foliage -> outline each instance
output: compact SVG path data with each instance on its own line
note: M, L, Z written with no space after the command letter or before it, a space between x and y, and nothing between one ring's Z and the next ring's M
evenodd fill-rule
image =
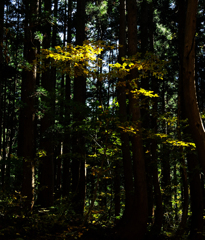
M137 44L138 54L118 59L119 51L123 46L119 45L119 1L86 1L85 35L87 39L82 46L75 45L76 37L76 27L79 22L77 18L77 1L57 1L57 8L53 1L51 15L46 9L46 3L42 3L36 16L29 16L33 1L17 1L5 1L3 17L0 17L0 27L4 18L4 27L0 32L0 52L2 59L0 71L2 77L0 88L0 131L1 135L0 178L0 238L12 239L106 239L112 235L109 228L113 228L123 217L125 206L125 185L121 134L127 134L129 140L136 135L142 135L146 166L147 184L151 192L149 198L153 203L152 210L157 210L156 191L153 174L156 169L163 206L163 223L161 229L162 239L172 239L180 224L183 211L185 185L183 171L187 172L189 206L187 223L184 234L180 239L186 239L194 222L190 221L192 212L191 204L193 195L191 191L192 173L188 168L186 153L197 156L195 143L187 131L188 121L181 118L179 70L178 28L179 24L178 7L174 1L137 1L138 13L138 40ZM22 156L21 145L28 151L27 142L23 139L26 135L21 125L22 119L26 116L25 126L31 118L25 115L29 101L34 101L32 112L35 135L32 140L33 158L29 163L35 168L35 179L34 196L37 204L29 211L23 207L27 200L21 193L24 176L23 162L27 162ZM205 97L204 92L204 4L202 0L199 4L196 39L196 89L202 121L205 119L204 108ZM82 154L74 151L75 145L80 139L84 143L78 149L85 148L84 154L86 175L86 191L84 216L80 216L75 213L75 192L72 188L73 174L73 163L82 160ZM42 190L47 188L40 185L43 161L52 155L54 167L55 204L50 208L42 208L37 201ZM141 120L133 122L129 109L130 93L138 100L142 115ZM75 90L76 81L82 76L86 78L86 104L74 101L74 95L83 86L79 85ZM122 88L125 94L127 120L120 122L118 95ZM25 85L32 82L24 77L32 73L36 78L34 89L24 89ZM68 162L67 172L69 188L65 198L64 188L64 172ZM36 51L35 59L32 64L26 57L31 48ZM152 211L147 232L152 231L156 215ZM46 139L49 143L53 152L46 151L40 146ZM51 32L47 39L51 48L43 49L46 37L45 33L51 27ZM203 181L200 166L195 166L193 172ZM116 196L119 196L120 211L117 215L115 211ZM144 42L143 32L146 28L147 36L146 49L142 49ZM135 69L137 73L135 79L129 79L130 72ZM45 122L50 124L43 134L42 130ZM132 158L131 141L129 141L129 150ZM117 194L116 190L116 182L120 184ZM73 119L79 114L83 119ZM28 96L26 104L24 93ZM47 82L47 88L42 85ZM145 2L147 7L144 12ZM148 18L143 17L147 13ZM53 90L48 89L52 86Z

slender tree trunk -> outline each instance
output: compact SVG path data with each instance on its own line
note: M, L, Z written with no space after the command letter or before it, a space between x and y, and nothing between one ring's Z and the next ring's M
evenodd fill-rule
M162 175L162 184L161 184L164 191L163 197L164 207L164 212L167 212L170 219L172 217L170 213L171 213L172 209L171 194L171 186L170 167L170 150L168 146L164 145L163 146L163 154L161 163L162 171L161 169ZM165 114L166 112L166 106L168 102L168 96L165 82L163 82L162 102L162 113ZM163 130L165 134L168 134L168 125L166 120L164 121L163 122ZM164 223L164 228L170 228L170 222L166 222L166 219L163 220L167 223L165 225Z
M54 157L54 165L55 163L54 170L54 178L55 182L54 183L55 199L57 199L60 197L61 191L60 192L61 186L61 161L62 159L60 155L64 152L60 151L62 150L61 145L62 141L60 136L60 138L58 144L54 144L56 145L54 153L55 153L53 159ZM51 67L51 82L53 86L52 95L52 106L51 106L53 114L53 124L55 123L54 116L56 115L55 106L55 102L56 96L55 92L56 82L56 67ZM57 34L57 22L55 22L52 29L52 48L56 48L55 47L57 44L56 40ZM58 1L56 0L54 0L54 11L53 9L54 14L54 18L57 19L58 5ZM63 119L59 120L59 123L62 124L62 120ZM61 108L63 108L62 103L60 107ZM65 88L61 88L63 92L63 90ZM65 39L65 35L64 33L64 37ZM60 109L60 113L61 115L61 111Z
M0 2L0 77L1 75L0 80L0 136L1 136L2 128L2 87L4 77L3 79L2 75L3 77L3 38L4 30L3 32L4 22L4 5L5 1L3 0L1 1ZM1 137L0 138L0 151L1 149Z
M0 63L2 67L3 61L3 35L4 33L3 29L4 25L4 6L5 0L1 0L3 1L0 1ZM3 70L1 66L0 71L2 71ZM1 78L0 78L1 81L3 79ZM1 83L0 86L1 88ZM2 74L1 75L2 77Z
M152 166L152 161L150 153L151 143L150 139L145 139L144 142L144 151L146 170L147 189L148 199L148 222L151 223L153 222L153 210L154 204L153 185ZM140 24L141 32L141 47L142 57L144 57L145 53L150 50L150 46L148 43L149 38L148 31L149 27L152 23L152 17L151 19L149 15L149 5L147 0L143 0L141 4L141 26ZM141 95L141 100L142 106L141 110L142 122L142 127L145 129L149 129L150 123L150 117L148 107L149 102L146 101L146 97L142 96ZM149 77L145 77L141 81L140 87L144 89L149 90Z
M41 139L40 148L46 152L46 156L42 158L42 162L40 166L40 182L39 203L44 207L49 207L53 205L54 198L53 194L54 190L54 152L52 140L53 136L51 132L47 132L50 126L51 127L54 122L53 120L54 116L53 94L55 89L53 80L51 77L50 69L48 68L43 72L42 77L41 86L48 91L48 95L52 97L50 101L48 97L44 99L47 105L50 106L50 111L45 110L44 116L41 121L41 135L42 133ZM47 50L50 46L50 42L51 28L49 21L48 20L43 29L43 48ZM51 0L46 0L44 10L47 15L47 19L50 15L51 9ZM50 61L51 60L47 59L44 64L49 66Z
M85 145L83 133L78 130L73 137L73 152L74 156L72 160L72 188L74 195L73 201L75 212L83 215L85 199ZM76 37L76 45L82 45L85 38L85 6L86 0L77 0L77 14ZM74 80L74 103L79 106L84 107L86 98L86 78L83 76L77 76ZM81 109L81 112L77 111L74 112L74 121L76 121L76 127L83 123L84 116Z
M185 118L185 116L183 116L184 112L181 117L182 109L184 109L183 93L182 89L183 85L183 67L183 53L184 35L186 7L186 2L184 1L178 1L178 5L179 25L178 33L179 41L179 50L178 48L179 54L180 65L179 74L179 81L178 102L178 139L180 140L182 139L181 135L180 124L180 120L181 118ZM178 228L176 232L176 235L179 239L181 235L182 236L185 230L186 224L187 223L189 199L188 198L188 182L187 178L186 165L184 157L183 149L181 147L180 149L181 159L181 163L182 167L181 168L181 172L183 188L182 201L183 199L183 209L181 221Z
M70 189L70 171L69 173L70 165L70 159L71 137L70 132L68 127L71 121L71 117L70 116L71 110L69 109L65 109L65 114L66 112L65 119L65 128L66 130L64 142L64 149L63 168L63 194L64 196L68 196ZM67 44L71 44L71 25L72 5L72 1L70 0L68 0L68 13L67 26L68 24L67 31ZM67 108L71 108L69 104L71 99L71 80L69 74L66 74L66 78L65 95L66 104ZM70 62L69 64L68 62L68 68L69 66Z
M125 201L125 211L124 211L122 224L127 221L132 211L133 195L133 180L131 155L130 154L129 136L127 132L122 131L121 134L122 147L123 163L124 174L125 184L125 192L126 196ZM126 26L125 15L125 0L120 0L120 25L119 40L119 44L123 46L119 48L119 62L122 62L120 58L125 57L126 53L126 34L125 30ZM126 80L126 78L119 79L119 85L117 89L118 93L119 109L119 117L122 124L124 124L127 120L126 94L125 91L126 87Z
M148 214L147 190L146 181L145 166L143 148L141 134L141 126L140 121L141 117L138 99L132 94L133 86L137 87L137 81L138 73L136 69L132 69L130 73L129 80L129 101L130 113L132 122L137 130L137 134L136 134L131 137L133 158L134 187L133 203L132 208L132 213L128 217L129 219L121 230L120 233L120 239L143 239L146 231L147 222ZM136 0L127 0L128 22L128 46L129 56L134 56L137 52L137 19L136 12L137 14L136 4Z
M9 149L7 161L6 174L6 189L10 190L11 184L10 186L11 180L10 176L11 170L11 156L13 152L13 142L15 131L15 123L14 125L15 117L15 99L16 83L16 78L15 75L10 83L10 90L11 96L10 94L10 99L9 103L11 111L10 118L10 127L9 142L8 147Z
M152 239L156 239L154 238L160 235L158 234L160 234L163 221L163 211L162 200L162 196L160 187L158 174L157 159L157 143L155 139L153 139L151 147L152 156L153 164L153 176L154 194L154 198L156 207L154 215L154 223L151 229L151 233ZM150 237L149 239L151 239Z
M120 216L120 211L121 207L120 200L120 166L118 162L117 163L115 171L114 184L114 195L115 211L115 216Z
M6 117L7 113L6 106L6 99L7 101L6 96L7 98L6 90L7 90L6 86L6 82L7 78L5 78L4 82L4 86L3 93L4 91L3 101L3 123L2 136L3 134L2 138L3 142L2 140L3 153L2 156L1 173L1 180L3 192L5 189L5 167L6 163L5 165L6 159Z
M36 82L36 66L32 66L32 70L24 70L22 80L22 102L25 104L22 110L22 119L21 119L23 126L21 129L24 132L21 132L23 141L21 153L23 158L23 174L22 195L27 196L26 201L26 206L31 208L34 204L34 164L33 162L35 154L34 143L35 136L34 132L35 116L35 111L34 102L35 104L34 94ZM34 0L29 4L25 1L27 8L25 26L25 46L24 55L26 59L31 64L35 58L34 32L34 17L28 17L28 14L36 14L36 10L37 2ZM27 10L30 9L30 11Z
M201 185L200 174L199 169L199 165L197 157L194 153L190 153L192 154L187 154L188 167L189 171L190 188L191 202L191 209L192 213L191 217L190 238L192 240L202 240L203 238L203 201Z
M154 215L154 223L151 229L151 235L155 237L159 235L160 234L163 221L163 215L162 196L160 186L158 173L157 150L157 143L156 139L153 139L151 143L151 148L153 167L153 178L154 194L154 198L156 207ZM153 11L153 3L152 1L149 5L148 11L148 15L151 20L149 26L149 35L150 47L150 51L154 53L154 32ZM158 103L158 99L154 97L153 101L154 105L153 106L153 113L151 123L152 128L156 134L157 132L157 121ZM152 84L152 90L156 93L158 93L158 80L155 78L153 76L151 80Z

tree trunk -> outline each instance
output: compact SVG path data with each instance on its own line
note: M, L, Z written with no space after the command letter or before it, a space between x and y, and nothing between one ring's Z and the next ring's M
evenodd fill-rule
M138 132L131 137L133 157L134 188L133 200L132 209L132 213L129 213L128 220L119 232L121 239L143 239L146 231L147 221L148 215L146 178L145 169L144 155L143 150L142 140L140 130L141 132L141 126L140 122L141 118L139 104L138 100L132 92L133 88L133 84L136 88L138 74L137 70L133 69L130 73L129 78L129 104L130 112L132 123ZM137 19L136 12L137 12L135 0L127 0L128 22L128 46L129 56L134 56L137 52Z
M73 139L73 149L72 170L72 188L74 195L73 201L75 212L83 215L84 210L85 198L85 145L83 133L78 129L76 133L74 134ZM85 6L86 0L77 0L77 14L76 37L76 45L83 45L83 41L85 40ZM79 107L84 108L85 104L86 96L86 78L83 76L77 76L74 80L74 103ZM83 123L84 116L83 113L83 109L81 109L80 112L76 110L73 114L74 118L74 121L76 121L76 128Z
M198 156L203 170L204 171L205 162L202 157L202 153L205 136L203 127L197 103L196 95L195 82L195 43L196 21L196 17L198 0L187 0L187 9L179 2L179 7L184 10L178 13L185 18L183 19L180 18L180 34L179 38L180 44L184 44L182 49L184 49L180 51L180 75L182 83L181 90L183 96L181 105L182 111L182 116L184 119L188 117L189 122L189 126L186 130L186 134L191 133L196 144L198 155L197 157L194 153L188 153L187 158L189 173L192 217L191 215L191 226L190 239L203 239L203 203L201 187L200 175L198 163ZM185 29L183 33L183 28Z
M21 134L23 139L22 150L21 149L23 160L23 174L22 195L27 196L26 201L26 207L32 207L34 203L34 164L33 162L35 154L35 145L34 143L35 135L34 131L35 127L35 103L34 94L36 83L36 66L32 66L32 70L24 70L22 80L22 101L25 105L22 110L22 118L21 120L23 125ZM34 18L28 17L28 12L26 13L25 30L25 44L24 55L26 60L32 64L35 57L34 32L35 32L34 25ZM30 6L25 0L26 7L27 5L27 10L30 9L30 13L35 15L37 10L37 2L34 0L30 2ZM28 23L28 19L30 20Z
M4 22L4 6L5 0L1 0L3 1L0 1L0 64L3 64L3 36L4 30L3 32ZM4 69L0 68L0 71ZM2 77L2 74L1 75Z
M196 23L196 18L198 2L197 0L187 0L187 7L185 24L184 41L183 65L183 82L184 100L190 127L193 138L196 145L200 163L203 171L205 174L205 160L204 156L205 156L204 152L205 146L205 132L203 124L201 118L198 106L196 94L195 79L195 45Z
M152 162L152 158L150 154L151 146L151 140L149 139L145 139L144 142L144 154L145 158L146 174L147 185L148 203L148 222L151 224L153 221L153 210L154 204L153 185ZM141 45L142 59L147 51L151 51L150 46L148 43L149 38L148 31L149 27L152 23L153 19L148 15L150 11L149 10L149 5L147 0L143 0L141 4L141 26L140 24L141 31ZM149 102L145 100L147 99L146 97L142 95L141 98L142 107L141 110L141 115L142 127L145 129L149 129L150 125L150 121L149 106L148 108ZM149 90L149 81L150 77L149 76L147 77L142 79L141 82L140 87L144 89Z
M170 218L172 218L171 214L170 214L172 210L171 193L171 186L170 167L170 151L169 147L164 144L163 147L163 153L161 161L162 182L161 184L164 191L164 193L162 197L163 198L164 206L164 212L167 212L170 220ZM168 102L168 96L166 87L167 87L165 82L163 81L162 103L162 114L165 114L166 112L166 106ZM168 134L168 125L166 120L164 120L163 123L163 128L164 134ZM170 222L166 222L166 219L163 220L167 223L165 224L164 225L164 229L169 228L170 228Z
M154 214L154 223L152 227L150 232L152 236L153 239L159 235L160 234L163 221L163 214L162 197L159 179L158 174L157 153L157 140L153 139L151 143L151 148L153 167L153 177L154 195L154 199L156 207ZM152 2L150 3L149 4L148 13L151 20L149 26L149 33L150 51L154 53L154 33L153 12L153 2ZM154 97L153 102L153 116L151 122L151 126L155 133L157 133L157 119L158 103L158 99ZM158 85L158 80L154 77L152 75L151 83L152 81L152 89L154 93L158 93L159 86Z
M129 136L127 132L122 131L121 134L122 147L123 163L124 174L125 184L125 192L126 196L125 201L125 210L123 216L123 220L122 224L128 220L129 216L132 212L133 194L133 183L132 164L130 152L129 137ZM119 62L122 62L120 58L125 57L126 53L126 35L125 30L126 26L125 15L125 2L124 0L120 0L120 25L119 40L119 44L123 46L119 48ZM118 91L119 111L119 115L120 121L123 125L127 120L126 94L125 91L126 80L127 79L123 78L119 80L119 85L117 91Z
M184 32L185 25L186 7L186 2L184 1L178 1L178 6L179 26L178 32L179 46L179 50L178 48L179 54L179 58L180 64L179 75L178 106L178 140L182 140L181 134L180 123L180 119L185 119L185 114L183 110L184 109L183 90L182 88L183 86L183 56ZM188 182L187 178L186 165L184 157L185 153L183 153L183 148L181 147L179 151L180 151L181 157L181 165L182 165L181 169L181 173L183 188L182 194L183 208L182 216L181 221L178 228L176 232L176 236L179 238L183 235L186 226L188 214L188 207L189 203L188 194Z
M65 109L66 113L65 118L65 128L66 130L64 138L64 149L63 168L63 187L62 185L63 190L63 194L64 196L68 196L69 195L70 185L70 175L69 171L70 167L70 159L71 137L70 132L68 126L69 124L70 126L71 119L70 115L71 111L70 109ZM70 44L71 42L71 22L72 6L72 2L73 1L69 0L68 5L68 13L67 26L68 24L67 33L67 44ZM66 74L66 79L65 94L66 106L70 108L69 104L71 99L71 80L69 74Z
M55 87L50 74L50 70L47 66L47 69L42 74L42 78L41 85L44 89L48 91L48 95L44 100L49 107L50 105L50 110L45 110L44 116L41 120L41 136L40 149L44 150L47 155L41 158L41 164L39 169L40 171L40 181L39 202L42 207L49 207L53 205L54 198L53 194L54 190L54 152L52 140L53 138L52 133L48 132L50 127L55 122L53 121L54 115L54 109L53 98L52 94L54 93L54 89ZM43 29L43 48L47 50L50 46L50 42L51 28L48 20ZM47 19L50 15L51 9L51 0L46 0L44 9L47 15L46 14ZM49 66L50 61L49 59L46 59L44 64ZM50 100L48 96L52 99Z
M200 176L199 167L197 156L193 153L189 154L187 154L188 167L189 171L190 189L191 201L191 209L192 213L191 217L190 238L192 240L202 240L203 238L203 202L201 184Z

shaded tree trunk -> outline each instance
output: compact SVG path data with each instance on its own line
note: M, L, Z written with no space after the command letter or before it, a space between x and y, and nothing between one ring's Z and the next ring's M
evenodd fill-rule
M4 22L4 6L5 0L1 0L3 1L0 1L0 64L3 64L3 38L4 30L3 32ZM4 69L0 68L0 72L1 71ZM2 77L2 74L1 75Z
M75 212L83 215L85 199L85 145L83 133L79 129L74 133L73 140L73 148L72 171L72 190L74 194L73 202L74 206ZM84 116L83 109L85 105L86 95L86 78L83 76L77 76L74 80L74 97L75 109L73 115L76 122L76 128L83 123ZM77 0L77 14L76 37L76 45L83 45L83 41L85 40L85 6L86 0ZM77 105L81 108L80 112L76 110Z
M200 176L198 158L199 156L200 163L204 172L204 162L202 156L202 151L204 142L201 140L205 139L203 127L197 103L195 84L195 43L196 21L196 17L198 1L188 0L185 7L181 5L183 3L179 3L179 7L182 9L181 14L185 19L181 19L180 34L179 38L181 45L183 42L183 47L180 53L180 68L181 86L181 90L183 97L181 98L182 114L183 119L188 118L189 126L186 130L186 134L192 134L194 141L195 141L198 153L197 157L194 153L188 153L187 158L189 173L190 188L191 202L191 209L192 213L191 220L191 226L190 239L203 239L203 201L202 196ZM184 33L182 29L184 23L184 29ZM199 141L202 141L200 144Z
M123 219L120 225L127 221L129 219L129 215L132 213L133 193L133 183L132 164L130 152L129 137L129 136L127 132L121 131L122 150L123 160L123 165L125 184L124 189L125 187L125 192L126 196L125 201L125 210L123 215ZM119 62L122 62L120 58L125 57L126 53L126 34L125 30L126 26L125 15L125 2L124 0L120 0L120 23L119 42L122 46L119 50ZM118 93L119 109L119 117L122 124L124 124L127 120L126 94L125 91L126 80L127 79L123 78L119 80L119 85L117 89Z
M131 122L137 130L137 134L133 134L131 137L133 158L133 163L134 185L133 196L132 213L129 212L128 221L124 225L119 231L119 235L120 239L143 239L146 231L148 212L147 190L146 181L145 166L143 148L141 134L141 125L140 123L141 117L138 99L134 95L132 92L133 88L137 88L137 83L138 73L136 69L130 70L129 81L129 109L131 117ZM137 14L136 1L134 0L127 0L128 22L128 55L131 56L135 55L137 52L137 19L136 12Z
M114 184L114 195L115 211L115 216L120 216L120 211L121 207L120 200L120 166L119 162L117 162L115 171Z
M22 124L21 133L23 142L21 151L23 159L23 174L22 195L27 196L26 201L26 207L32 207L34 203L34 167L35 145L34 143L35 135L34 131L35 127L35 108L34 104L35 104L34 94L36 83L36 66L32 66L32 70L24 70L22 78L22 101L24 104L22 111ZM35 58L35 51L36 46L34 44L34 30L35 32L34 25L35 17L37 9L37 4L36 0L32 0L29 5L27 1L23 2L27 7L25 25L25 39L24 56L26 60L31 64ZM30 17L27 15L32 13L34 17Z
M70 158L71 138L70 131L68 127L71 121L70 112L71 114L71 109L64 109L66 110L65 121L65 128L66 130L64 142L64 149L63 168L63 187L62 185L63 190L63 194L64 196L68 196L70 188L70 175L69 171L70 167ZM71 99L71 80L69 74L66 74L66 78L65 95L66 104L67 108L71 108L69 104ZM72 6L72 2L73 1L69 0L68 5L68 15L67 26L68 24L67 33L67 44L70 44L71 42L71 24Z
M50 110L45 110L44 116L41 120L41 138L40 149L44 150L47 155L41 158L41 164L39 169L40 171L40 181L39 202L42 207L49 207L53 205L54 198L53 194L54 190L54 152L53 145L52 141L53 137L52 133L49 131L49 127L51 127L54 122L53 120L54 116L54 112L53 95L55 86L50 74L50 70L47 66L47 69L42 74L42 78L41 85L44 89L48 91L48 96L43 99L45 101L46 105L50 107ZM43 48L47 50L50 46L51 27L49 21L43 26ZM47 19L50 15L51 11L51 0L46 0L45 3L44 9ZM46 59L44 64L49 66L50 61L49 59ZM51 99L48 99L50 95Z
M3 76L3 43L3 38L4 30L3 32L4 22L4 5L5 1L3 0L1 1L0 2L0 77L1 75L0 82L0 136L2 136L2 114L3 110L2 103L3 97L2 88L3 84L3 80L5 80L5 78L1 76ZM3 175L1 170L1 179L2 185L3 183ZM0 137L0 148L1 150L2 138L2 137ZM1 165L1 169L4 167L2 162Z
M148 205L148 222L151 223L153 222L153 211L154 203L153 186L152 165L151 167L152 158L150 154L151 146L151 140L149 139L145 139L144 142L144 154L145 158L146 174L147 183ZM150 11L149 10L149 5L147 0L143 0L141 4L141 26L140 24L141 32L141 48L142 56L143 58L146 52L147 51L151 51L150 46L148 43L149 37L148 33L149 27L152 23L153 19L148 15ZM148 108L149 103L146 98L145 96L141 96L141 102L142 108L141 106L142 127L145 129L149 129L150 123L150 116ZM146 90L149 90L149 76L147 77L142 79L141 82L140 87Z
M196 23L196 18L198 2L197 0L188 0L187 5L185 25L184 39L183 66L183 89L185 106L193 139L196 144L198 154L200 163L203 171L205 174L205 160L204 156L205 142L205 132L198 106L196 94L195 79L195 45Z
M163 221L163 214L162 197L159 180L158 172L157 151L157 143L156 139L153 139L151 143L152 163L153 163L152 170L153 176L154 196L154 200L156 207L154 214L154 223L152 227L150 232L152 236L153 239L160 234ZM149 3L148 13L151 20L149 26L149 35L150 47L150 51L154 53L154 33L153 12L153 2ZM157 121L158 103L158 99L154 97L153 102L153 113L151 121L151 126L155 133L157 133ZM158 93L158 80L152 76L151 80L152 84L152 89L154 93Z
M181 118L185 118L184 113L185 115L184 111L182 114L182 109L184 109L184 105L182 88L183 84L182 82L183 80L182 75L183 77L183 54L184 34L186 10L186 2L184 1L178 1L178 6L179 26L178 30L179 44L179 50L178 48L179 54L180 67L179 72L179 80L178 101L178 139L180 140L182 139L181 135L180 124L180 120ZM180 151L181 157L181 163L182 167L181 168L181 173L183 188L182 195L183 205L183 209L181 221L178 228L176 232L176 235L178 238L183 235L186 226L188 214L189 199L188 198L188 182L187 178L186 165L184 157L183 148L181 147L179 151Z
M201 182L199 168L199 163L197 157L194 153L189 153L191 154L187 154L188 167L189 171L190 190L191 200L191 212L192 210L191 220L190 239L193 240L202 240L203 238L203 199L202 195Z
M161 183L164 193L162 197L163 198L164 208L164 212L168 213L170 219L172 217L170 213L171 213L172 208L171 195L171 186L170 167L170 150L168 146L167 145L163 145L163 154L161 157L162 179L162 183ZM162 113L165 114L166 112L166 107L165 107L168 103L168 96L166 83L163 80L162 105ZM168 125L166 120L164 120L163 123L163 130L165 134L168 134ZM167 221L165 225L164 223L164 227L170 227L170 223L168 222ZM166 219L163 220L166 221Z

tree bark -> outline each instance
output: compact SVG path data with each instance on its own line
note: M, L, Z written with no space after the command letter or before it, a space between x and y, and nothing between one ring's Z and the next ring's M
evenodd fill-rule
M191 209L192 213L191 217L190 238L192 240L202 240L203 238L203 199L202 195L201 182L199 169L199 165L197 157L194 153L191 153L187 154L188 167L189 171L190 190L191 200Z
M187 4L187 8L181 5L183 3L179 3L179 7L184 10L180 14L185 18L180 20L181 26L179 26L181 31L179 38L180 43L183 44L183 49L180 53L180 76L182 80L182 89L181 91L183 95L181 106L182 106L182 115L183 119L188 117L189 125L186 129L186 133L189 134L191 133L197 148L198 156L193 153L188 153L187 158L189 173L190 188L191 202L191 209L192 213L191 220L191 224L190 239L203 239L203 203L201 187L200 174L198 166L198 158L199 158L203 171L204 171L205 162L202 155L204 150L204 145L205 136L203 126L199 112L196 95L195 82L195 44L196 22L196 18L198 1L189 0L185 3ZM184 23L185 28L184 33L182 28Z
M35 103L34 94L36 83L36 66L32 66L32 70L24 70L22 80L22 101L25 105L22 110L22 118L21 120L23 125L21 134L23 138L22 151L21 149L23 160L23 174L22 195L27 196L26 201L26 207L33 207L34 203L34 164L33 162L35 154L35 145L34 143L35 135L34 131L35 127ZM27 8L25 24L25 39L24 56L27 61L32 64L35 57L35 51L36 46L34 44L34 17L28 17L29 12L28 9L30 9L30 13L35 15L37 12L37 4L36 0L32 0L30 4L25 1Z
M83 133L79 129L74 133L73 140L73 153L74 153L72 161L72 188L74 196L73 201L73 205L76 213L83 215L84 210L85 198L85 145ZM77 14L76 37L76 45L83 45L83 41L85 40L85 6L86 0L77 0ZM83 76L77 76L74 80L74 103L82 108L85 106L86 94L86 78ZM76 128L83 123L84 116L82 109L80 111L77 111L75 106L74 114L73 112L74 120L76 123Z
M179 54L179 63L180 65L179 74L178 105L178 140L182 140L180 125L180 121L181 119L185 119L185 114L183 110L184 109L183 90L183 60L183 56L184 36L185 23L186 9L186 1L178 1L178 7L179 25L178 32L179 50L178 48ZM183 208L181 221L175 235L179 238L183 235L186 226L188 214L189 199L188 192L188 183L187 176L186 165L184 157L185 153L183 153L183 149L182 146L179 150L181 155L181 173L183 188L182 194Z
M1 0L3 1L0 1L0 64L4 63L3 62L3 36L4 30L3 32L4 22L4 6L5 0ZM0 67L0 71L2 70Z
M41 132L40 149L44 150L47 155L41 158L41 164L39 169L40 171L40 184L39 199L39 204L43 207L49 207L53 205L54 199L53 193L54 191L54 150L52 140L53 136L51 132L47 132L54 122L53 117L54 119L54 110L53 97L52 95L54 92L55 87L51 77L50 68L46 67L48 68L42 73L42 77L41 86L48 92L48 96L43 99L50 108L50 110L45 110L44 116L41 120ZM50 46L51 27L49 21L43 26L43 48L47 50ZM44 9L46 14L49 14L45 17L50 17L51 7L51 0L46 0ZM49 59L46 59L44 63L45 65L49 65L50 61ZM51 95L51 100L47 97Z
M196 23L196 18L198 2L197 0L187 0L187 7L185 24L184 41L183 65L183 86L184 98L185 106L193 139L196 145L200 163L203 171L205 174L205 160L204 156L205 156L204 152L205 146L205 131L198 107L196 92L195 81L195 45Z
M154 196L154 197L156 208L154 214L154 223L151 229L150 234L150 236L151 234L153 239L160 234L163 221L163 214L162 197L159 179L158 173L157 156L157 140L153 139L151 143L151 148L153 167L153 171L152 169L153 175ZM149 4L149 10L148 8L149 17L151 20L149 26L149 33L150 51L154 53L154 32L153 11L153 2L152 2L150 3ZM158 102L158 98L154 98L153 101L153 116L151 122L151 126L155 133L157 133L157 122ZM152 84L152 89L154 93L158 93L158 87L159 89L158 82L158 81L153 75L151 80Z
M132 124L135 125L136 131L137 129L137 134L135 134L131 137L133 158L134 189L132 209L132 214L129 213L128 220L119 232L120 234L120 239L143 239L145 235L147 223L148 213L147 189L146 180L145 168L144 155L141 134L141 122L140 124L141 117L138 99L134 95L132 92L133 88L133 85L137 86L138 73L136 69L130 70L129 81L129 106ZM128 24L128 55L131 56L135 55L137 52L137 9L135 0L127 0Z
M132 211L133 195L133 181L132 164L130 150L129 140L129 136L127 132L122 131L121 134L123 162L124 175L125 183L125 192L126 196L125 201L125 210L123 216L123 222L128 220L129 216L130 215ZM125 57L126 53L126 34L125 30L126 26L125 13L125 2L124 0L120 0L120 25L119 40L119 44L123 46L119 48L119 62L122 62L120 58ZM126 82L126 78L121 78L123 79L119 79L119 85L117 90L118 94L119 108L119 115L120 121L123 125L127 120L127 116L126 95L126 86L125 88Z
M6 79L2 78L3 74L3 67L3 38L4 30L3 32L4 22L4 0L3 0L1 1L0 2L0 77L1 75L0 82L0 136L2 135L2 116L3 110L2 103L3 97L2 88L3 82ZM2 140L0 137L0 149L1 149ZM1 173L1 180L3 186L2 176L3 178L2 170ZM1 169L5 167L4 166L2 162L1 165Z
M63 168L63 187L62 185L63 190L63 194L64 196L68 196L69 195L70 185L70 175L69 171L70 167L70 159L71 137L70 132L68 126L70 125L71 119L70 112L71 114L71 109L69 109L65 108L66 113L65 118L65 126L66 132L64 138L64 149ZM71 24L72 18L71 20L72 10L72 1L70 0L68 2L68 7L67 32L67 44L70 44L71 42ZM66 79L65 94L66 106L69 107L70 107L69 102L70 104L71 96L71 80L69 74L66 74ZM69 62L68 65L69 67Z

